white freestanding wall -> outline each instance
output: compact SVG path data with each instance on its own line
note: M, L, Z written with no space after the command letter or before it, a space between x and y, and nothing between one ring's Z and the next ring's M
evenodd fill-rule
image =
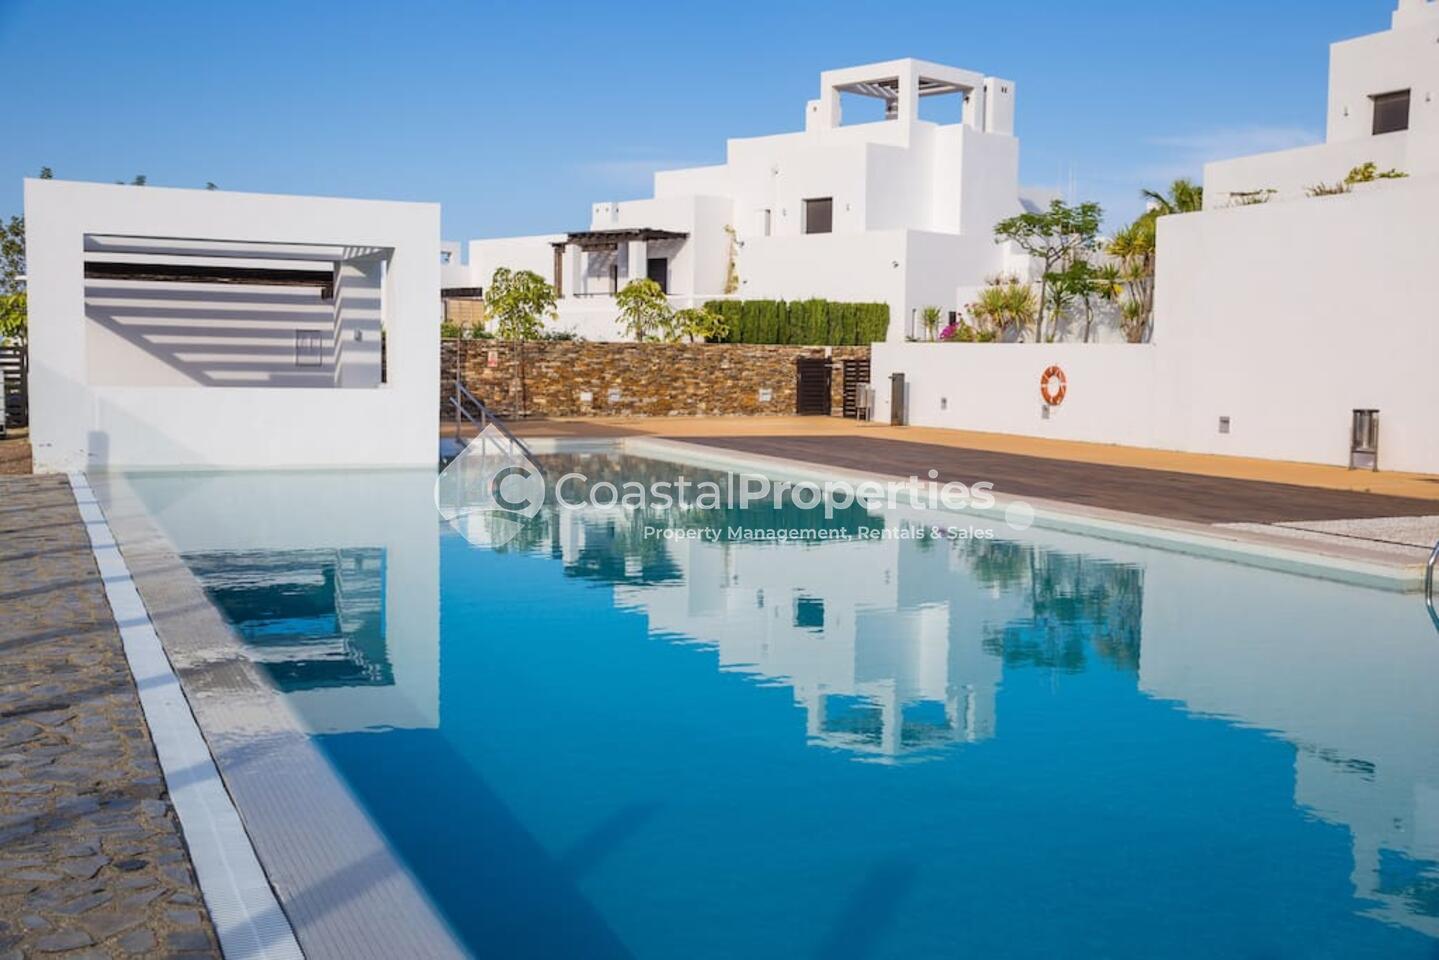
M31 436L37 472L114 467L288 467L354 465L431 465L436 461L434 400L438 393L439 205L27 180L25 184L29 304ZM87 314L86 237L172 238L240 244L287 244L335 247L356 252L337 266L332 306L295 311L295 328L318 329L326 333L327 383L291 386L278 377L254 386L199 380L177 367L162 371ZM378 384L379 323L385 329L387 382ZM220 331L223 318L206 317L207 330ZM178 284L185 296L200 296L193 284ZM222 296L250 298L242 285ZM242 303L239 315L253 319L258 313ZM372 257L382 251L383 268Z

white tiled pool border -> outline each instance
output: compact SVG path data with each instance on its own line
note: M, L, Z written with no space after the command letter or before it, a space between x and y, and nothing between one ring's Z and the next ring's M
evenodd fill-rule
M138 691L140 703L192 862L224 955L231 960L291 960L304 957L286 916L270 886L236 808L223 783L99 503L84 474L72 473L68 477Z
M168 662L178 683L171 687L204 740L201 747L244 825L252 852L298 948L294 955L316 960L389 960L396 957L448 960L466 955L409 870L396 859L386 840L278 693L260 678L242 646L149 515L122 474L99 474L88 498L103 522L107 510L112 553L118 561L122 548L134 573L131 588L151 624L157 654Z

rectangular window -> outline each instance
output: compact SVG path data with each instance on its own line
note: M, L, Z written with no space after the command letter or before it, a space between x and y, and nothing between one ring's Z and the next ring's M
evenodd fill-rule
M1410 90L1406 90L1373 96L1373 134L1377 135L1408 130L1409 125Z
M832 233L833 215L833 198L827 198L804 199L804 233L809 234Z
M796 597L793 622L795 627L816 630L822 630L824 626L824 603L822 599L803 596Z
M771 235L772 225L772 213L771 209L765 208L763 212L762 235L767 237Z

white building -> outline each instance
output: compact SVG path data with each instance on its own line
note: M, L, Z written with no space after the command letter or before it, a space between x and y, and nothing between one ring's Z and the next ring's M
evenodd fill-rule
M437 307L441 266L438 205L29 180L25 184L28 268L31 432L37 472L116 467L235 466L434 465L438 364Z
M614 586L614 605L644 614L650 635L669 641L693 643L714 650L719 670L749 676L759 685L788 687L804 716L808 741L870 762L894 763L925 759L946 748L990 739L996 733L996 696L1003 667L1000 657L969 641L986 623L1007 622L1025 614L1026 597L993 592L960 573L967 562L959 550L949 550L949 564L939 566L918 540L895 536L901 519L885 517L886 537L816 545L795 541L770 544L761 549L736 549L729 543L682 538L664 545L665 562L673 565L672 576L650 579L640 574ZM588 557L611 555L616 531L630 522L622 509L561 510L552 529L555 553L568 566L580 567ZM857 580L858 569L871 571Z
M1208 163L1204 172L1206 209L1218 208L1268 193L1275 200L1304 197L1307 187L1340 182L1353 167L1372 161L1381 170L1398 170L1417 177L1439 173L1439 84L1439 58L1434 55L1439 36L1439 5L1431 0L1399 0L1389 30L1331 44L1326 142L1313 146Z
M1439 329L1432 316L1439 294L1439 230L1439 2L1400 0L1389 30L1333 45L1329 87L1329 138L1321 145L1210 164L1205 169L1206 211L1159 218L1153 333L1149 344L883 344L874 351L872 380L884 384L893 372L908 377L907 419L913 424L1215 454L1348 465L1354 410L1379 411L1378 466L1384 469L1439 473L1439 430L1435 429L1433 388ZM1309 196L1305 187L1342 182L1352 167L1368 162L1409 174L1401 179L1378 180L1338 195ZM1069 377L1064 404L1051 407L1040 398L1040 376L1053 364ZM889 390L879 391L877 417L890 417ZM1272 191L1265 202L1244 204L1257 191Z
M594 204L587 228L566 234L471 241L467 268L448 270L445 287L483 287L497 267L531 270L550 280L560 294L560 327L593 339L620 339L613 294L632 279L649 277L662 285L677 308L720 298L809 298L888 303L891 309L890 340L903 340L924 305L953 311L993 274L1027 270L1027 261L996 245L992 229L999 220L1022 211L1018 181L1018 142L1013 134L1015 88L1010 81L911 58L822 72L819 98L808 103L802 132L729 140L724 164L656 173L653 199ZM858 115L872 101L877 119L845 124L842 107ZM921 118L921 102L926 114L947 104L949 117Z

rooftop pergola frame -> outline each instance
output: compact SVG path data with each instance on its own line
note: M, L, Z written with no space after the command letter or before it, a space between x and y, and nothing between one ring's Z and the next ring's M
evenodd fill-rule
M876 80L862 81L839 85L835 88L841 93L848 93L883 100L885 107L885 119L895 119L898 115L901 92L900 78L896 76ZM920 98L943 95L958 94L968 100L972 88L950 80L939 79L921 75L918 79L917 93Z
M585 250L617 249L619 243L660 241L665 240L682 240L688 238L688 233L654 228L618 228L620 229L570 232L563 241L554 241L553 246L561 248L570 245L576 245Z
M885 120L915 121L919 115L918 103L920 98L956 94L963 98L963 124L984 130L988 122L984 102L987 96L987 77L977 72L926 61L908 58L827 71L821 73L820 98L817 102L817 119L822 128L841 127L840 97L846 93L879 99L885 103Z
M558 297L566 296L565 273L571 275L570 296L593 296L586 288L582 254L593 253L617 253L623 245L629 248L630 272L626 278L632 280L644 277L648 255L648 245L652 242L683 241L690 237L687 232L645 227L570 232L564 239L552 242L555 290ZM612 273L610 294L617 292L619 275Z

